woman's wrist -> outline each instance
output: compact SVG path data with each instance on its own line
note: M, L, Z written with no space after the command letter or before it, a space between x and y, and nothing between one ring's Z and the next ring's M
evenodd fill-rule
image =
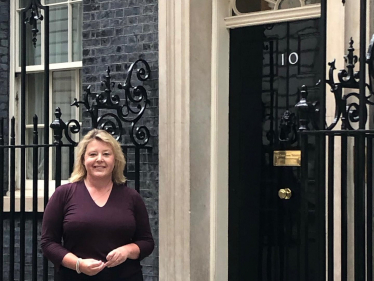
M81 272L80 267L80 263L82 259L80 258L78 258L76 262L76 267L75 268L77 273L80 274Z
M76 271L77 265L77 261L79 257L78 257L72 253L67 253L64 257L61 263L61 265L72 270ZM79 271L81 268L81 264L79 264ZM78 262L81 263L81 261Z
M132 259L138 259L138 258L140 254L140 250L138 246L134 243L130 243L130 244L125 245L120 248L123 248L126 253L127 258Z

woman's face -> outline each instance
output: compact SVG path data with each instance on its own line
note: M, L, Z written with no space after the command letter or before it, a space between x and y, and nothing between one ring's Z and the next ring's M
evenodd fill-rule
M88 143L84 157L84 161L83 163L86 168L87 172L87 177L98 178L105 178L112 179L112 173L114 168L115 160L114 154L111 145L102 141L95 139Z

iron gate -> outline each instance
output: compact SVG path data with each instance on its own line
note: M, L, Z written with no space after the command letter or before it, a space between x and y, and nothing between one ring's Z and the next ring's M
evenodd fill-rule
M304 85L301 92L301 99L296 106L299 118L299 135L302 153L302 171L301 176L302 192L307 192L309 184L310 174L315 173L317 190L316 196L318 228L320 244L318 251L320 255L319 272L327 272L326 276L322 274L324 280L334 280L334 274L339 272L340 268L335 268L335 260L341 260L341 280L373 280L373 173L373 145L374 131L368 129L373 121L370 117L370 105L374 105L374 70L373 65L374 59L373 38L366 53L366 13L367 1L360 0L360 54L359 59L354 53L354 43L352 39L349 43L348 53L345 57L346 69L341 70L338 74L339 81L334 81L335 61L329 63L330 69L327 80L322 80L322 88L327 82L335 98L335 115L332 124L327 124L323 118L317 123L316 116L325 116L326 101L324 97L320 105L307 101L307 89ZM315 138L316 146L315 159L317 167L315 171L310 170L312 158L308 154L308 143L311 138ZM322 18L326 18L326 1L322 1ZM360 63L359 71L354 71L356 62ZM366 82L367 67L370 82ZM336 129L339 123L342 129ZM307 244L304 250L309 250ZM335 253L340 253L338 259ZM309 214L304 214L306 219Z
M151 148L148 144L150 137L150 131L141 119L149 103L146 90L142 84L150 78L150 68L147 62L142 59L135 61L128 69L128 73L124 83L118 85L118 92L114 92L115 83L111 81L109 66L104 79L101 83L102 89L99 94L92 92L88 86L81 101L75 99L70 106L83 107L89 126L84 126L76 119L64 121L62 117L63 112L57 107L54 113L56 119L50 123L49 115L49 7L41 5L39 0L30 0L28 5L21 12L21 77L21 102L20 119L18 127L14 116L10 121L10 136L9 143L4 139L5 133L4 119L0 120L0 171L9 171L8 177L0 172L0 184L3 191L3 200L0 200L0 241L10 240L0 244L0 280L51 280L53 274L46 258L42 257L39 246L40 240L40 225L43 213L38 206L38 183L41 179L43 186L43 211L49 199L52 183L56 189L62 183L64 173L69 175L72 171L74 160L74 152L80 136L92 128L99 128L108 131L119 141L127 160L126 168L124 173L132 186L139 192L140 188L141 154L148 152ZM38 115L34 114L33 123L32 138L27 141L26 132L26 44L37 44L38 25L40 21L44 22L44 30L46 35L44 41L44 113L44 130L38 129ZM26 164L27 160L31 164L28 171L32 176L31 201L31 208L26 210ZM26 42L26 27L29 23L32 27L32 42ZM50 143L50 127L53 132L54 143ZM40 161L42 161L42 176L38 176ZM53 161L54 170L50 172L51 157ZM42 132L44 136L44 141L40 142L39 137ZM3 202L9 202L6 210ZM38 156L43 151L43 160ZM27 244L32 246L27 248Z

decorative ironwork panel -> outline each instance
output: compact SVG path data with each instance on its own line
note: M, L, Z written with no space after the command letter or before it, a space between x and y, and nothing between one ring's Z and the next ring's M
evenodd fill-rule
M293 8L301 7L313 4L321 3L321 0L258 0L254 1L250 0L230 0L230 8L233 12L234 15L241 15L247 13L268 10L277 10Z
M368 119L368 106L374 105L374 49L374 36L372 37L366 57L366 62L369 72L369 82L365 84L366 88L365 99L364 114L359 117L360 97L359 91L360 83L359 79L360 75L360 71L355 71L355 67L359 59L354 53L355 52L353 39L351 37L349 44L348 53L344 57L346 68L339 71L337 76L339 81L335 81L334 74L336 69L335 64L335 59L329 63L330 69L326 83L330 86L330 90L333 94L335 99L335 111L334 118L331 124L326 124L324 128L318 128L316 120L318 111L318 103L312 103L307 101L308 92L304 85L301 95L301 99L296 106L299 111L299 130L304 131L309 129L308 123L312 121L313 129L319 130L320 129L333 130L341 120L341 130L356 130L361 117L366 125Z
M77 107L84 106L85 110L91 120L93 128L98 128L106 130L111 134L120 142L124 133L123 127L123 123L130 123L130 137L132 144L138 147L143 147L149 142L150 132L147 126L138 124L146 109L149 102L146 89L141 85L133 86L132 82L134 79L133 74L135 71L137 80L141 82L147 81L150 76L150 68L148 63L144 59L139 59L130 66L124 84L118 83L117 88L121 91L113 95L113 92L116 83L111 81L110 70L108 67L104 81L101 82L102 86L102 90L99 94L91 92L91 85L86 88L82 102L75 99L71 105ZM54 132L55 144L61 144L62 135L65 134L66 139L71 143L76 144L76 142L72 139L71 134L78 134L81 130L81 126L78 120L72 119L65 123L61 119L61 113L60 108L56 108L55 114L56 120L50 125Z

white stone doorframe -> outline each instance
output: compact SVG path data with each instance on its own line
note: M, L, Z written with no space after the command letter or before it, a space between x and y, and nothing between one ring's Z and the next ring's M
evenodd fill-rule
M159 200L159 271L159 279L163 281L206 280L228 280L228 274L228 109L229 33L224 24L224 18L228 15L229 0L159 0L159 64L160 102L159 109L160 119L159 130L160 142L159 161L160 165Z

